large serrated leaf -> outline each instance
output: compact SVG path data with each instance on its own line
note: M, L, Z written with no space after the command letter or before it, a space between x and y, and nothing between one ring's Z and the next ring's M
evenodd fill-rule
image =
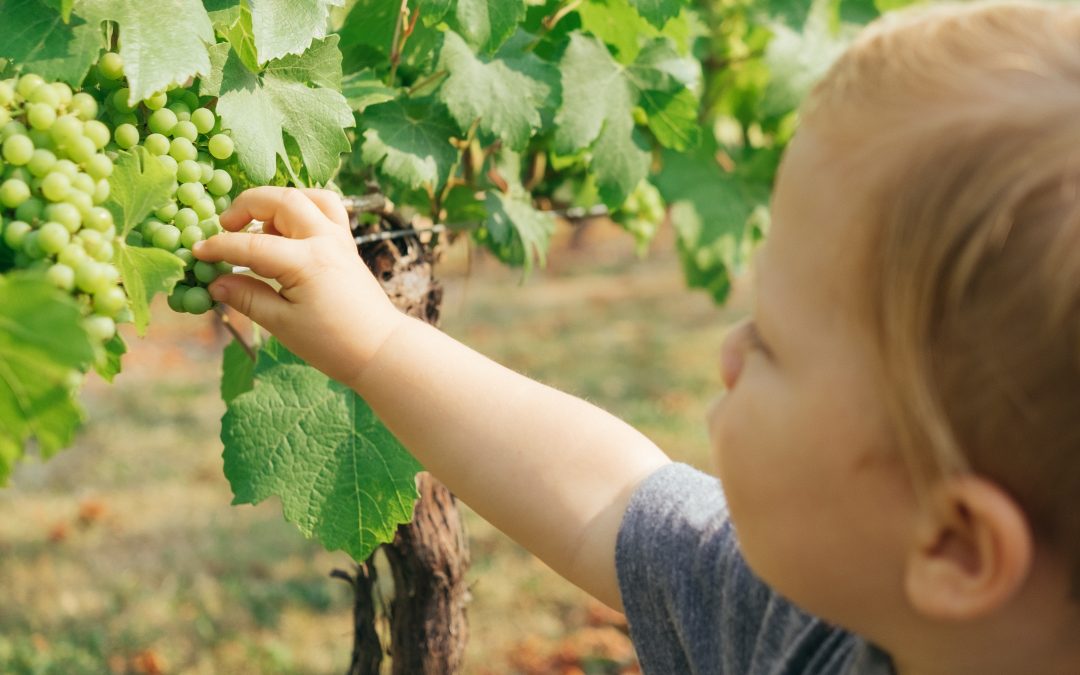
M307 50L312 41L326 36L330 8L344 6L344 0L250 0L251 18L259 64L291 54L300 54Z
M14 463L22 456L25 445L31 439L35 440L42 456L47 457L70 444L83 416L71 388L72 378L89 367L94 353L89 337L82 325L81 313L72 299L42 279L17 276L12 278L0 277L0 483L6 482Z
M124 287L130 301L136 331L140 336L145 334L150 318L150 303L155 295L172 291L176 284L184 278L185 268L184 262L171 252L162 249L133 247L122 243L117 249L114 263L119 270Z
M517 29L518 25L524 21L526 14L525 0L458 0L449 18L450 25L456 31L472 46L484 52L495 52Z
M212 23L202 3L197 0L77 0L74 13L97 25L106 20L116 21L119 26L120 53L130 88L130 104L140 101L173 84L180 84L195 76L206 74L211 67L207 47L215 42Z
M518 185L508 192L489 191L484 204L487 214L483 229L478 234L478 239L504 263L523 267L526 275L530 272L535 260L541 267L545 264L551 236L556 225L552 215L538 210L533 206L530 194Z
M272 496L280 497L285 518L295 524L306 537L316 537L328 550L343 550L357 560L363 560L381 543L391 541L398 526L410 520L416 498L415 474L423 468L410 456L356 393L312 368L272 339L259 354L251 390L234 396L222 421L224 470L234 492L234 504L256 504Z
M0 15L3 19L4 38L0 40L0 57L11 59L26 71L36 73L47 79L61 80L75 86L82 82L104 44L103 33L100 25L77 16L70 18L70 23L65 20L60 7L50 7L37 0L0 0ZM70 15L70 3L65 8Z
M723 170L715 159L715 147L704 145L696 153L665 152L663 168L655 181L665 201L672 205L671 220L676 232L681 262L689 286L707 290L718 304L726 299L731 287L731 278L748 257L753 241L751 216L757 211L766 209L771 186L768 182L750 179Z
M353 116L345 97L335 89L341 84L341 55L337 47L338 36L331 36L323 40L314 42L306 54L271 61L260 74L252 73L227 45L216 45L211 51L214 71L202 82L200 93L219 97L217 111L234 138L241 167L250 179L257 183L269 183L276 175L278 158L292 170L283 134L288 134L296 143L304 166L311 180L320 184L329 181L338 167L341 154L351 149L344 129L353 126Z
M176 177L154 156L141 146L135 146L131 152L120 152L110 179L110 196L106 205L113 215L121 236L125 236L154 210L168 202L171 196L171 188Z
M553 65L546 63L527 50L533 39L529 34L520 33L508 42L491 58L476 55L459 35L450 30L445 36L437 70L444 70L449 74L437 93L461 128L467 128L478 118L480 132L500 139L512 150L523 150L530 137L542 126L544 110L558 107L560 96L559 72Z
M364 140L360 150L363 163L380 165L382 173L406 187L418 188L426 185L439 190L445 183L458 154L449 140L458 133L456 126L441 104L434 100L415 99L406 102L398 100L368 107L360 119Z
M634 6L640 15L656 27L662 27L669 20L679 14L683 6L687 5L687 0L628 0Z

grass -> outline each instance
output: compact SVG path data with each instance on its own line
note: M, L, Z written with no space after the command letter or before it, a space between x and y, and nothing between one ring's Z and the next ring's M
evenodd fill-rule
M158 306L149 338L133 342L123 373L113 386L91 381L83 398L90 417L75 446L47 463L27 462L0 495L0 672L17 674L180 673L341 673L346 668L351 642L351 601L345 585L328 577L330 570L350 563L344 554L326 552L284 522L274 499L257 507L230 507L231 494L220 468L219 420L223 410L217 391L220 351L228 336L209 321L177 316ZM520 284L520 275L480 256L466 275L460 249L453 249L441 268L446 284L443 327L447 332L514 369L588 399L634 424L676 458L706 468L709 462L703 420L706 403L719 388L714 359L722 335L734 312L715 309L702 293L686 292L669 239L659 242L651 259L638 262L627 239L598 224L574 247L560 239L549 268ZM633 673L632 650L615 617L466 509L472 556L468 673Z

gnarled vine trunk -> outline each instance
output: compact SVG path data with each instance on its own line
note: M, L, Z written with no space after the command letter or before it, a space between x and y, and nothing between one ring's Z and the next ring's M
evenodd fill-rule
M354 590L354 646L349 675L377 675L383 668L383 656L389 653L393 675L450 675L461 672L468 635L466 612L468 597L465 575L469 562L467 542L455 499L447 488L427 473L418 475L419 497L412 522L399 528L393 541L380 547L392 576L393 594L384 604L379 598L375 554L356 569L354 575L335 573L351 582ZM359 252L400 310L437 325L443 291L432 275L434 252L415 235L408 235L362 243ZM380 211L379 196L345 199L357 234L369 234L357 230L355 216L358 211ZM388 645L380 638L379 623L389 623ZM383 221L392 228L402 226L389 214L383 214ZM385 614L385 621L380 622L379 613Z

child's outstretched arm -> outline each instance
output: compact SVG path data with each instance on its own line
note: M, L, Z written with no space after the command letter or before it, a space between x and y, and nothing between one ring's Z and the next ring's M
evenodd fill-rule
M397 312L358 255L338 196L331 192L265 187L243 192L220 220L227 232L202 243L194 253L205 261L228 260L281 283L279 292L255 278L229 275L213 282L211 294L268 329L291 350L332 377L354 388L417 459L475 510L574 583L614 607L621 607L614 561L616 534L632 491L640 481L669 460L651 441L622 421L587 402L541 384L501 366L428 325ZM264 221L266 234L238 233L253 219Z

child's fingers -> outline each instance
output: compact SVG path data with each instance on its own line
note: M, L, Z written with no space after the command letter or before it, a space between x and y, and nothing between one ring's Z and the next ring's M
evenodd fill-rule
M216 280L208 287L213 298L230 306L272 332L276 332L289 304L283 297L265 282L254 278L238 275L224 275Z
M302 191L324 214L328 218L335 223L348 227L349 221L349 216L342 202L340 195L330 190L309 188L303 188Z
M192 252L198 259L210 262L225 260L235 265L246 266L262 277L276 279L296 269L303 264L304 244L273 235L248 233L222 233L196 244Z
M230 231L236 231L247 225L251 220L273 221L276 229L284 235L291 238L302 238L312 236L321 230L323 226L329 227L326 216L301 190L269 186L263 186L247 190L240 194L219 218L223 228Z

